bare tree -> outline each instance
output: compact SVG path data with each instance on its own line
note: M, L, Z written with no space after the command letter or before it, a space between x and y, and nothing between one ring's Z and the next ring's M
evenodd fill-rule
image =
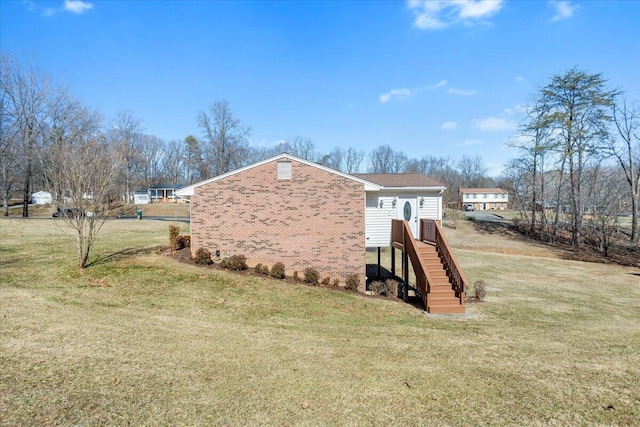
M198 122L203 134L206 147L200 146L205 161L212 166L211 173L216 176L238 168L245 164L249 148L248 143L248 137L251 129L243 125L240 119L235 118L227 101L216 101L210 107L208 113L202 111L198 116ZM200 177L204 179L208 177Z
M614 122L620 138L613 138L610 140L608 150L618 161L624 173L627 182L629 186L631 195L630 199L631 203L632 221L631 240L636 246L639 242L640 183L640 116L635 106L629 106L625 98L621 98L617 104L614 104Z
M458 168L462 180L461 184L463 187L474 188L482 186L488 172L488 168L485 166L481 156L470 156L464 155L458 164Z
M162 171L162 175L168 183L180 183L184 182L186 169L186 159L185 146L181 141L175 140L170 140L165 146L163 150Z
M360 169L360 166L365 156L365 152L360 150L355 149L350 147L346 152L344 162L344 172L351 174L354 173L358 173Z
M394 150L390 145L382 145L372 151L369 156L370 163L369 168L369 173L399 173L403 172L407 164L408 160L407 156L402 152Z
M316 147L314 142L310 138L299 136L294 137L286 140L283 146L286 152L292 155L302 159L307 160L312 162L321 161L320 157L316 151Z
M15 140L17 135L13 124L9 118L5 106L7 93L3 89L0 93L0 191L2 195L2 201L4 216L8 216L9 212L8 208L8 204L14 186L17 181L18 159L18 155L17 144Z
M135 185L144 188L148 188L158 184L161 178L161 171L164 152L163 154L164 141L157 137L152 135L141 135L139 142L139 150L138 154L134 159L134 169Z
M44 151L41 160L45 174L52 190L59 214L74 232L77 252L77 264L80 269L87 267L89 257L99 231L111 212L109 205L115 194L114 183L125 162L123 153L106 143L104 138L97 132L98 117L85 109L78 109L73 122L59 123L65 127Z
M131 203L133 199L132 181L136 170L136 163L140 157L141 147L142 125L141 121L134 117L132 111L122 110L118 112L109 132L111 142L124 160L124 198L127 203Z
M16 58L10 55L0 54L0 98L2 102L3 127L10 133L4 138L4 143L13 145L5 153L12 156L17 156L22 167L22 173L23 217L28 217L29 211L28 206L31 194L31 185L34 169L37 165L37 156L41 146L43 130L47 125L52 98L55 94L47 76L32 65L25 66Z
M624 196L623 181L620 176L620 170L611 168L595 168L588 171L591 194L589 205L590 214L587 218L585 226L585 239L597 250L603 253L607 257L611 255L610 251L616 240L616 236L619 230L618 216L620 205L620 201Z
M531 185L530 200L527 201L531 212L530 223L530 231L533 235L537 230L536 218L537 216L536 212L540 212L540 222L544 224L546 220L544 205L545 205L545 158L550 149L550 133L546 122L546 118L549 111L547 106L542 103L538 103L531 106L527 107L526 116L526 122L520 126L520 137L510 142L510 146L520 149L526 157L522 160L528 159L531 181ZM541 228L541 233L544 233L544 228Z

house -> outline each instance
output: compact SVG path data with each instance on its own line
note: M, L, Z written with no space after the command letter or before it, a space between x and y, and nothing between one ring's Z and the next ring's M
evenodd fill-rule
M31 197L31 203L38 205L52 204L52 197L51 193L44 191L39 191L37 192L32 194Z
M460 208L464 210L508 210L508 192L500 188L459 188L459 198Z
M306 267L316 268L323 277L339 278L342 282L348 274L356 273L364 283L366 267L365 247L390 247L391 219L407 219L417 234L419 218L441 219L443 185L421 174L386 175L382 174L347 174L286 154L282 154L231 172L176 190L176 196L191 199L191 245L193 253L201 247L223 254L244 254L251 266L260 263L270 266L277 262L284 262L288 274L298 271L301 275Z
M169 185L164 183L163 185L159 185L149 188L148 191L151 203L175 203L177 199L174 194L176 190L182 188L182 185L174 184Z
M134 204L139 205L145 204L149 204L150 202L150 194L149 190L136 190L134 193Z

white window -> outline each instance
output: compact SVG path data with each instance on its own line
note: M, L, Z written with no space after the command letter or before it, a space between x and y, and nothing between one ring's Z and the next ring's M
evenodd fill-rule
M281 161L277 163L277 178L280 180L291 180L292 178L292 163L289 161Z

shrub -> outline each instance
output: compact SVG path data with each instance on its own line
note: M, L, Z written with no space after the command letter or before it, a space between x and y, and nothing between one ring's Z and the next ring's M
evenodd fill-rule
M327 287L329 287L330 283L330 277L326 276L321 282L322 286Z
M272 267L270 275L275 278L280 279L284 279L285 277L285 267L283 263L279 262L276 262Z
M186 247L190 247L190 235L178 235L176 239L176 250L182 249Z
M345 289L351 291L357 291L358 288L360 284L360 279L358 275L354 273L350 273L352 274L347 275L345 282Z
M180 228L179 227L174 225L170 225L169 228L169 239L170 247L171 251L174 251L178 249L178 245L177 240L180 232Z
M298 271L294 271L293 276L293 280L296 282L300 281L299 275Z
M267 265L263 265L260 271L261 274L266 275L268 276L270 273L269 267Z
M246 262L246 257L243 255L233 255L228 258L223 259L221 263L221 267L227 269L234 271L239 271L248 269Z
M335 289L336 288L338 288L339 284L339 279L335 278L331 284L331 287Z
M376 295L388 295L389 293L389 287L386 281L373 281L370 285L370 290Z
M305 282L313 285L317 285L320 277L318 271L310 267L304 269L304 280Z
M211 265L213 262L211 258L211 254L209 250L205 248L200 248L196 251L194 260L196 264Z
M486 293L486 283L482 280L477 280L474 284L474 295L476 299L481 301L485 299Z
M254 267L254 272L258 274L261 274L262 272L262 265L263 264L259 263Z
M398 293L398 283L397 281L392 279L388 279L386 282L388 287L388 296L391 297L397 297Z

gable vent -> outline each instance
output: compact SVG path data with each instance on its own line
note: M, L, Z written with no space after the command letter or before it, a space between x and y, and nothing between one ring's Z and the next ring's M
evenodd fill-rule
M292 163L289 161L281 161L277 162L277 178L280 180L291 180L292 178Z

